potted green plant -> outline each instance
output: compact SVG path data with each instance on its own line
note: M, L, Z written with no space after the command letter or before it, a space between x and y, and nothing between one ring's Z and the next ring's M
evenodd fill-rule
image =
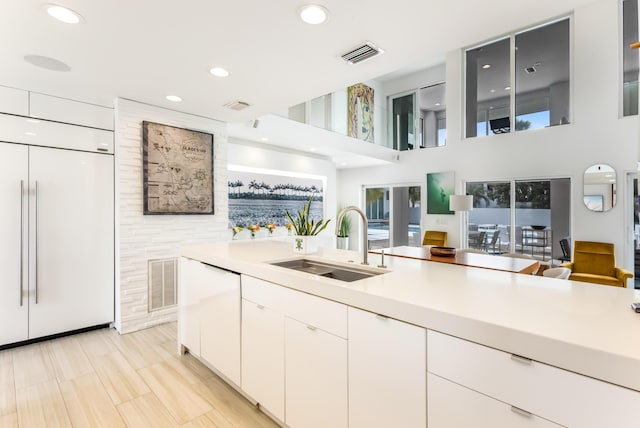
M336 239L336 245L338 249L348 249L349 245L349 239L351 228L351 218L345 214L342 218L339 225L337 238Z
M297 216L293 217L288 210L284 211L290 221L295 232L294 243L294 252L305 254L315 252L318 246L316 235L323 231L328 225L330 220L325 221L321 219L317 221L311 218L309 214L313 196L311 196L308 202L304 204L302 209L297 212Z

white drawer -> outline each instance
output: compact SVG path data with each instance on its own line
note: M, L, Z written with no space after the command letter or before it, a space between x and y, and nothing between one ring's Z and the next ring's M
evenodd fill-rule
M505 352L429 330L427 334L427 367L430 372L464 386L566 426L593 427L611 426L620 427L638 427L634 415L640 407L640 393L538 362L521 358Z
M242 298L257 304L264 306L282 313L286 305L286 300L289 295L286 288L266 281L248 276L243 274L241 277L241 286Z
M342 304L294 290L262 280L257 279L246 275L242 275L242 297L257 304L261 304L300 322L323 330L343 338L347 339L347 306Z
M474 391L432 374L428 374L427 380L428 390L428 428L494 428L498 427L519 428L558 428L562 426L532 414L528 414L517 408Z

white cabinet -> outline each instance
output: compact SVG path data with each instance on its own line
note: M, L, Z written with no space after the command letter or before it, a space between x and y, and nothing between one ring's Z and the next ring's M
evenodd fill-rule
M285 421L289 427L320 428L330 427L337 428L348 427L347 377L347 341L311 325L286 317L285 322L285 332L286 414Z
M2 239L0 246L0 272L2 279L0 283L0 345L29 339L28 328L28 270L27 197L26 191L28 187L28 146L0 143L0 158L3 162L0 172L0 197L2 201L2 209L0 209L0 235Z
M24 90L17 89L4 86L0 86L0 112L24 116L29 115L29 92Z
M284 387L285 374L284 363L284 315L269 306L242 299L242 389L265 409L279 420L284 422L284 402L285 398Z
M240 377L241 308L240 289L240 275L226 271L207 265L203 265L207 272L208 283L207 292L200 304L201 340L201 355L204 360L237 385L241 384Z
M640 406L640 393L522 357L457 338L428 330L428 355L427 367L429 372L469 389L564 426L587 428L610 426L619 428L636 427L635 413ZM430 393L428 403L430 428L432 415L438 399L437 393Z
M230 272L197 261L181 258L181 275L179 299L179 336L181 345L187 347L192 354L199 357L236 385L240 385L240 324L241 320L240 283L240 275Z
M426 393L426 329L372 313L348 307L348 328L349 428L400 427L426 427Z
M429 417L429 428L494 428L498 427L519 428L557 428L561 426L489 397L432 374L428 374Z
M200 340L200 301L205 293L206 281L200 277L206 272L202 267L200 262L182 257L180 260L180 271L178 321L178 326L179 344L188 349L191 354L200 358L201 351Z
M0 174L0 196L3 202L1 226L4 231L0 252L1 256L3 297L0 315L0 345L108 323L114 319L114 217L113 156L49 148L0 143L0 156L3 160L3 170Z
M347 309L344 305L243 275L242 280L243 312L242 319L242 389L270 413L291 427L346 427L348 422L347 381Z

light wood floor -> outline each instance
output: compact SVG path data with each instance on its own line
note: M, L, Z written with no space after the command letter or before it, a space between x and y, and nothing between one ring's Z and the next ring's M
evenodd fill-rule
M186 427L190 428L211 427L278 427L274 423L191 355L178 356L176 350L176 324L172 323L121 336L114 329L104 329L8 350L0 351L0 428L84 427Z

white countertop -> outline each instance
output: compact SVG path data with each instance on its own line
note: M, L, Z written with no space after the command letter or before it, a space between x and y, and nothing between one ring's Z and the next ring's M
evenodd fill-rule
M388 273L352 282L344 282L271 265L265 262L303 257L294 253L291 243L268 240L237 241L191 246L182 249L183 256L236 272L252 276L315 295L455 336L640 391L640 315L631 310L630 303L640 300L640 291L593 284L394 257L384 257ZM360 267L361 255L353 251L321 249L318 253L305 257L342 262L348 265ZM380 255L369 254L370 268L380 263Z

